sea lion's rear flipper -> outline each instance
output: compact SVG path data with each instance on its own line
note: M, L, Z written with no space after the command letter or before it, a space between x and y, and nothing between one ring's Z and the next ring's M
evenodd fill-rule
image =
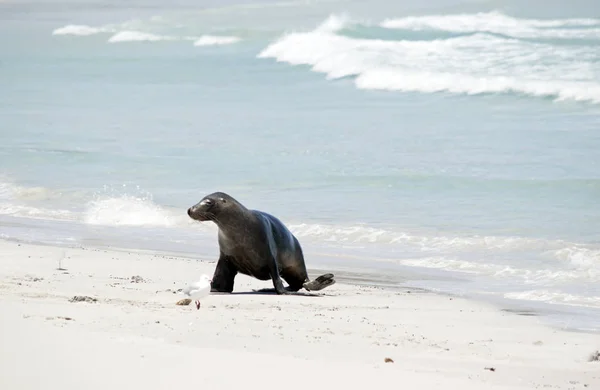
M335 284L334 275L330 273L319 276L314 280L306 282L301 286L309 291L318 291ZM276 290L273 288L264 288L259 290L253 290L254 292L263 293L276 293ZM294 288L287 286L286 290L291 293L297 293L298 287Z
M319 276L315 280L304 283L303 286L307 291L318 291L323 289L336 283L334 279L333 280L334 275L330 273Z

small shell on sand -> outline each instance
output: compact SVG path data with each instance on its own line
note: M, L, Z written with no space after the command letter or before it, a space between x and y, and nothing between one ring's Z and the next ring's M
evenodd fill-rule
M385 363L394 363L394 362L391 358L387 357L384 359Z
M188 298L180 300L175 304L178 305L188 305L190 304L192 300Z

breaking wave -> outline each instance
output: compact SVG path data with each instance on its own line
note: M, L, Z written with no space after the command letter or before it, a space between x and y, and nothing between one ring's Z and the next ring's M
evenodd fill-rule
M475 95L480 94L503 94L508 93L565 100L600 103L600 53L586 45L554 45L550 43L532 42L494 35L475 29L474 23L462 29L474 29L472 34L432 40L362 38L343 35L344 29L349 29L350 23L346 18L331 16L313 31L285 34L258 54L258 58L270 58L293 65L309 65L312 71L326 74L329 81L353 76L355 86L360 89L429 93L444 93ZM414 25L419 18L405 18L384 22L384 25L407 26ZM591 24L593 19L584 20Z
M93 35L101 33L108 33L116 31L112 28L104 27L93 27L85 25L67 25L60 28L55 29L52 33L54 35L65 35L86 36Z
M207 35L203 35L194 42L194 46L205 46L226 45L233 44L239 42L241 39L235 36L221 36Z
M504 297L510 299L543 302L553 304L562 304L574 306L591 307L600 307L600 297L596 296L585 296L553 291L545 289L540 289L536 290L532 290L521 292L513 292L504 294Z
M142 32L136 31L120 31L109 38L108 41L109 43L130 42L147 42L166 41L177 40L178 38L173 37L169 36L165 36Z
M600 277L600 249L580 244L572 243L560 240L553 240L512 236L479 236L475 235L463 236L430 235L373 228L366 226L341 226L310 224L290 224L289 228L298 238L308 238L326 242L331 242L351 244L380 244L415 249L421 253L451 253L458 254L468 252L499 253L511 253L515 251L540 253L552 263L562 266L566 265L571 268L595 269ZM461 266L454 267L457 263L453 263L453 267L466 269L472 268L463 262ZM494 272L506 269L504 265L500 265ZM441 265L433 268L445 268Z
M113 226L168 227L183 226L190 225L192 222L186 214L180 210L176 209L170 210L154 203L151 199L124 195L123 196L114 198L102 198L89 202L87 209L85 210L83 219L86 224L94 225Z
M360 257L362 253L370 253L364 261L394 263L404 266L440 270L483 278L490 278L508 286L536 288L532 291L503 293L508 298L590 306L594 306L599 299L592 291L587 296L569 295L571 286L586 286L600 283L600 247L596 244L582 244L560 240L514 236L497 236L442 234L395 228L377 228L366 225L331 225L283 220L290 229L307 248L316 245L326 251L334 250L350 257ZM91 226L102 226L120 235L118 228L136 228L145 238L153 228L158 228L162 237L166 235L180 247L195 245L198 239L212 239L216 229L213 223L198 223L188 217L184 208L164 206L154 201L152 195L137 188L118 187L113 189L107 188L94 194L78 194L39 187L25 187L6 182L0 182L0 214L15 217L51 220L72 221ZM9 225L2 233L10 237ZM208 234L198 236L200 230Z
M364 226L341 226L310 224L295 224L289 226L291 231L299 237L308 237L317 238L324 241L350 243L372 243L406 245L412 246L424 251L431 252L451 249L456 250L490 249L499 250L532 249L542 249L548 245L548 241L539 239L516 237L478 236L459 237L455 236L437 236L417 235L409 233L375 228Z
M44 208L39 206L39 202L51 202L61 198L62 194L60 191L55 191L42 187L26 187L20 186L7 182L0 182L0 215L7 215L19 217L42 219L76 220L77 216L71 211L59 207L50 209Z
M520 38L545 38L568 39L600 39L600 19L562 19L558 20L520 19L511 17L498 12L486 12L488 13L441 15L433 15L392 19L385 19L380 25L385 28L419 31L434 30L458 33L467 33L486 32Z
M133 27L134 23L124 23L118 28L109 26L99 27L93 27L85 25L68 25L54 30L52 34L57 35L89 36L104 33L108 33L112 34L106 42L110 43L137 42L185 41L193 41L195 46L216 46L233 44L241 41L241 37L224 35L212 35L208 34L199 36L185 36L156 34L151 32L126 29L127 26Z
M560 267L560 264L553 264L547 268L537 269L528 268L511 265L462 260L457 258L437 257L427 257L425 258L397 260L400 264L410 266L453 271L470 274L491 276L497 279L511 280L520 279L524 284L529 285L553 286L571 283L581 281L591 282L595 283L600 282L600 264L595 267Z
M323 242L364 245L380 245L391 248L409 248L419 253L432 255L452 252L456 254L477 252L510 253L514 251L531 251L539 253L559 264L565 264L571 267L600 267L600 248L593 246L558 240L513 236L457 235L433 234L424 232L404 231L393 228L385 229L372 227L367 225L332 225L284 221L295 235L301 239ZM164 206L155 202L152 195L138 188L121 187L113 189L106 188L102 191L92 194L50 189L42 187L27 187L16 185L10 182L0 182L0 214L20 216L37 216L52 219L65 217L69 220L76 219L88 224L114 226L138 226L187 227L191 225L198 225L187 216L185 209ZM56 207L61 205L68 205L73 207Z

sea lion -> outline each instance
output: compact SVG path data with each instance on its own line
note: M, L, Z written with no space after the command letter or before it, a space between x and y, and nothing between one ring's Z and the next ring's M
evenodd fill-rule
M312 281L309 280L301 247L297 239L279 219L265 212L248 209L228 194L221 192L216 192L206 196L199 202L188 209L187 214L193 219L199 221L213 221L218 227L218 239L220 254L212 280L211 291L232 293L234 286L234 279L238 272L262 280L272 280L275 291L279 294L295 292L303 288L309 291L317 291L334 284L333 274L324 274ZM285 288L281 279L286 281L289 286Z

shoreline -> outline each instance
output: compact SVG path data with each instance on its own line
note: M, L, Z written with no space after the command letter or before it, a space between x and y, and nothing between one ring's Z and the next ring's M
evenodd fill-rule
M372 286L362 286L341 281L320 292L284 296L253 292L271 285L245 276L237 276L234 294L212 294L203 300L201 309L174 304L185 296L176 291L198 278L201 273L212 274L214 263L176 256L104 249L55 247L0 241L3 264L0 274L0 309L3 313L0 362L6 370L0 377L0 388L38 389L41 382L65 388L98 388L129 383L136 387L163 388L167 385L182 385L215 383L218 388L247 385L258 369L269 367L276 372L268 378L286 382L300 371L303 375L287 387L298 388L310 381L354 388L370 385L388 386L399 381L415 388L436 388L442 383L452 388L475 389L520 389L549 386L567 389L600 386L599 363L587 360L600 346L596 334L560 331L542 324L537 317L506 312L485 303L418 290L395 290ZM76 295L94 297L96 302L70 302ZM57 261L64 255L60 269ZM108 377L98 372L112 372ZM395 363L384 363L388 357ZM36 380L31 372L41 375Z
M313 262L307 261L307 267L310 278L324 272L334 272L337 281L346 284L358 286L383 288L393 291L419 291L442 296L466 299L478 303L491 306L501 311L512 312L517 314L521 312L531 313L545 321L545 325L557 330L593 334L600 334L600 327L593 328L570 326L570 320L565 322L564 317L571 317L584 315L600 317L600 309L588 306L582 306L542 302L518 299L513 299L481 293L468 292L462 293L440 290L431 287L418 285L410 285L411 281L444 280L454 280L461 279L461 275L453 271L426 269L395 264L398 269L390 270L379 268L374 272L368 272L366 268L358 266L343 266L339 269L339 263L315 266ZM75 249L92 250L145 255L171 257L215 265L217 258L207 259L207 250L195 255L188 251L159 250L129 247L112 246L108 243L94 245L72 244L66 242L60 243L34 242L13 238L0 238L0 242L10 242L25 245L41 246L68 249ZM328 254L317 253L320 260ZM390 277L382 272L393 272L394 276ZM345 259L345 256L333 256L337 259ZM380 267L387 263L381 262Z

